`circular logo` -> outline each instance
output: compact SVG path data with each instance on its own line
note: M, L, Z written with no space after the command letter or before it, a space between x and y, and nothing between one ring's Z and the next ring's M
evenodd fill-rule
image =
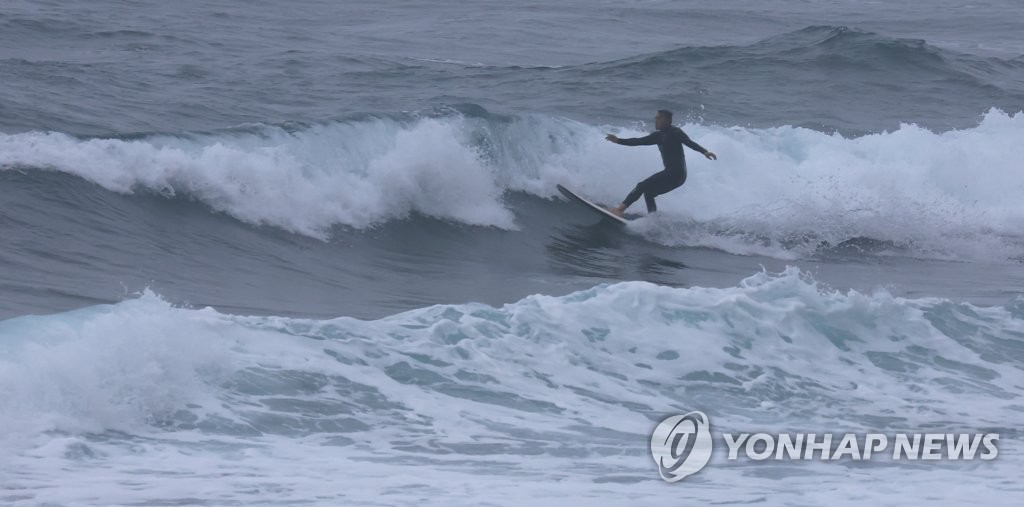
M658 466L661 477L668 482L676 482L702 469L709 462L712 452L712 443L707 416L703 412L696 411L681 415L677 415L666 418L655 428L651 438L651 453Z

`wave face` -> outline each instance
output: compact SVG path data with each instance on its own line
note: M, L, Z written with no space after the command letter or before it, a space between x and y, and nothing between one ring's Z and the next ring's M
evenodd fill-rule
M525 227L515 217L524 213L508 198L516 193L551 199L559 182L605 202L617 202L636 182L661 167L656 149L618 147L602 140L607 128L550 116L498 116L472 105L457 111L440 111L433 114L367 118L303 127L257 126L223 132L117 138L78 138L59 133L34 132L0 135L0 166L5 170L54 170L75 175L117 193L139 193L186 198L250 224L265 225L325 240L342 227L364 229L420 215L464 224L512 229ZM1024 151L1018 140L1024 133L1024 116L993 110L974 128L937 133L914 125L902 125L898 130L852 138L789 126L765 129L685 125L690 135L718 153L720 160L712 163L690 152L688 183L681 190L659 198L661 215L636 221L630 230L668 246L704 246L741 254L761 254L783 259L807 258L824 249L850 246L859 253L891 253L932 258L1001 261L1022 257L1024 176L1016 169ZM627 136L643 134L637 129L614 129Z
M645 446L649 430L668 412L705 409L720 432L746 428L815 431L1003 431L1002 450L1009 456L1018 430L1024 350L1024 301L988 308L933 298L903 299L882 291L871 294L826 291L794 268L778 275L758 273L735 287L676 289L640 282L603 285L562 297L534 296L498 308L481 304L433 306L371 321L342 318L327 320L235 316L206 309L175 308L151 293L123 302L44 317L23 317L0 322L0 423L8 480L1 496L71 504L99 491L113 504L177 498L232 476L225 501L304 502L339 494L331 476L362 480L362 489L339 496L358 503L384 493L410 499L423 491L395 488L389 477L408 473L449 497L477 498L484 489L498 501L524 496L550 500L606 484L608 496L629 493L651 499L674 493L659 483ZM772 479L771 463L755 468L723 466L687 487L698 497L713 496L722 485L730 483L740 497L801 491L790 482ZM978 468L899 468L909 478L899 494L911 498L953 472L1000 490L1020 471L1020 463L1009 458ZM842 485L850 473L881 477L892 469L835 463L817 467L807 480ZM113 480L144 462L161 473L131 473L137 487L122 488ZM550 480L551 473L561 477L560 486L521 489ZM499 485L512 476L519 489ZM60 470L60 486L48 482Z

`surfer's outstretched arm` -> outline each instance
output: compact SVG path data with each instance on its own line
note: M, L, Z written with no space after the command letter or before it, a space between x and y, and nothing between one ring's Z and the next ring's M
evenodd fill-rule
M694 141L686 134L680 130L682 134L682 143L688 147L702 154L707 158L711 160L716 160L717 156L712 152L706 149Z
M617 144L629 146L652 145L657 144L659 139L659 132L655 132L646 136L638 138L624 138L626 139L619 138L613 134L609 134L606 136L606 140Z

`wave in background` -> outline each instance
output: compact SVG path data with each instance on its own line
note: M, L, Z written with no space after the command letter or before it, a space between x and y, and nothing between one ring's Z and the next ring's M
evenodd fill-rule
M239 40L238 23L211 15L201 20L212 27L198 31L193 18L173 28L144 19L132 30L107 25L108 19L90 19L96 14L72 12L63 19L4 19L0 12L0 41L9 36L11 48L33 40L40 49L32 53L0 54L0 71L7 85L0 90L0 131L59 131L80 135L211 130L244 123L296 121L322 123L367 111L415 111L438 104L469 103L521 114L537 112L595 123L628 121L642 112L669 106L690 122L765 127L792 125L856 135L894 129L903 121L933 129L966 128L975 122L979 111L995 108L1013 112L1024 102L1024 58L964 53L921 39L911 39L844 26L812 25L747 43L745 36L728 44L708 45L699 37L653 36L649 44L637 47L634 40L620 49L599 49L591 40L553 62L536 60L552 52L549 44L527 51L521 36L514 46L525 53L504 59L497 56L510 47L489 38L480 50L435 45L434 37L413 47L369 50L356 41L338 40L337 30L313 22L298 26L304 45L283 33L254 33ZM233 33L236 37L220 41L221 33Z
M591 64L596 72L636 72L652 75L665 74L669 69L681 67L703 69L719 64L726 64L737 70L742 66L752 75L802 68L815 70L822 78L827 77L839 85L849 81L866 82L870 76L885 76L882 82L916 81L920 84L946 82L953 84L974 86L979 92L1004 93L1019 91L1024 83L1019 74L1024 68L1024 57L1009 58L1002 56L970 54L939 47L923 39L901 38L845 26L820 25L775 35L747 45L691 46L645 54L625 59ZM874 84L881 90L881 81Z
M472 225L516 229L516 210L506 203L510 191L555 198L559 182L607 203L617 202L636 182L661 167L656 149L618 147L602 140L608 129L623 135L642 135L642 130L601 127L550 116L499 116L472 105L420 115L366 117L312 126L251 126L222 132L138 136L131 138L79 138L55 132L0 134L0 169L31 171L47 169L74 174L114 192L138 192L190 198L250 224L267 225L326 240L339 225L362 229L419 214ZM689 152L689 180L682 189L659 198L660 215L636 221L631 229L666 245L706 246L740 254L755 253L784 258L805 257L825 246L851 244L877 252L893 251L938 258L1005 260L1022 256L1024 174L1015 169L1023 156L1024 115L991 110L975 128L937 133L914 125L902 125L898 130L852 138L789 126L765 129L684 125L691 136L720 155L715 163Z

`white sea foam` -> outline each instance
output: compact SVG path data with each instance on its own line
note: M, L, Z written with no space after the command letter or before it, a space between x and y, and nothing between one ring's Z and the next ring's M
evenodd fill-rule
M496 186L492 168L483 162L476 150L468 147L459 120L423 120L406 126L386 119L313 127L294 134L278 128L263 128L259 133L179 137L159 136L143 140L77 139L58 133L31 133L0 136L0 166L29 166L51 168L75 174L118 192L145 190L168 195L183 194L247 222L275 226L322 238L334 224L364 227L417 212L476 225L512 227L512 215L501 203L502 189Z
M384 502L554 504L581 497L599 504L673 498L684 488L689 498L751 500L768 495L776 502L815 499L834 501L838 490L851 502L911 503L959 477L964 487L941 496L951 506L977 494L993 501L1011 496L1024 465L1014 427L1019 417L1024 351L1024 300L989 309L935 298L903 299L882 291L870 294L826 291L792 267L781 275L755 274L737 287L676 289L637 282L604 285L562 297L534 296L497 308L479 304L434 306L372 321L343 318L322 321L276 317L239 316L169 306L151 293L122 303L49 316L16 318L0 323L0 449L5 503L304 503L315 504ZM708 468L675 489L660 482L646 449L648 434L661 416L695 409L707 412L718 430L848 432L918 430L1004 432L997 461L979 464L737 464L714 458Z

